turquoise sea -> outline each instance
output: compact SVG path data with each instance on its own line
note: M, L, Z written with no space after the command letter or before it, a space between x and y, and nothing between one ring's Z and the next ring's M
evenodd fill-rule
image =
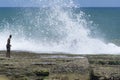
M113 50L109 52L115 53L113 52L120 49L120 48L112 43L108 44L107 44L103 41L108 41L108 42L115 39L120 39L120 8L118 7L114 8L110 7L99 7L79 8L63 8L59 7L55 8L41 8L33 7L35 8L29 7L1 7L0 10L0 29L1 41L0 39L1 46L1 50L5 49L4 45L6 44L6 38L7 40L9 34L13 34L13 41L12 39L13 49L16 50L22 50L39 52L40 51L53 51L64 52L87 53L105 53L110 50L107 49L111 49ZM95 45L99 45L98 48L93 49ZM90 46L85 46L88 45ZM114 49L115 46L115 51Z
M93 21L93 23L98 30L99 31L101 31L102 35L108 39L120 39L120 33L119 35L120 31L120 9L119 7L115 8L109 7L106 8L102 7L103 8L97 7L93 7L89 8L73 8L73 13L79 14L81 10L82 11L86 14L90 21ZM36 26L31 24L30 25L30 20L24 19L24 16L26 16L32 19L32 16L34 19L36 15L40 13L39 17L43 19L44 20L43 18L46 17L46 13L50 10L49 9L33 8L20 8L16 7L12 8L6 7L8 8L0 8L0 26L1 24L0 28L1 30L7 27L3 26L7 23L15 25L14 24L26 25L26 27L29 26ZM45 24L41 24L42 26ZM49 16L48 14L47 16ZM46 24L45 26L47 26ZM41 26L40 28L42 28Z

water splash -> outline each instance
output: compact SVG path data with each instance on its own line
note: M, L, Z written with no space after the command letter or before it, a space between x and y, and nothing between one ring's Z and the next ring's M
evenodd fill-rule
M76 54L88 54L107 53L120 53L120 47L117 46L111 43L107 44L100 40L100 39L93 38L89 35L92 33L89 27L90 27L92 23L90 23L90 21L85 18L87 16L84 12L80 11L78 15L78 13L74 13L73 8L75 5L73 1L71 0L52 0L54 1L48 0L41 0L37 2L39 5L44 3L45 4L49 3L47 4L49 5L43 5L44 8L41 9L41 8L34 11L28 10L22 11L22 15L21 16L22 18L17 20L17 17L12 24L5 22L4 27L1 31L1 33L0 33L2 37L0 39L1 48L0 49L3 50L5 49L6 40L9 34L13 34L12 43L12 50L18 50L40 52L64 52Z

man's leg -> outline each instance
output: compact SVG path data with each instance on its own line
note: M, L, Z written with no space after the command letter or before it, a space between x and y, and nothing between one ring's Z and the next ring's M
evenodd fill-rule
M8 52L8 56L10 59L10 48Z

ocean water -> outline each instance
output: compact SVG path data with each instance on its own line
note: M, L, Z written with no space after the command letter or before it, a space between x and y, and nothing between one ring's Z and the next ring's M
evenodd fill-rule
M6 48L5 47L9 34L13 35L11 42L12 48L12 50L31 51L40 53L41 52L62 52L76 54L119 54L120 52L120 47L108 41L115 39L120 39L120 12L120 8L77 8L72 8L74 7L69 8L56 6L55 7L39 8L26 7L22 8L18 7L1 7L0 10L0 50L5 50Z
M114 39L120 39L120 33L119 35L120 31L120 26L119 28L120 22L120 14L119 16L120 12L120 8L118 7L109 7L105 8L107 7L104 7L100 8L83 8L82 11L83 11L88 15L90 15L89 19L93 21L97 26L97 30L98 29L102 32L99 34L103 33L104 38L108 40L111 39L109 40Z

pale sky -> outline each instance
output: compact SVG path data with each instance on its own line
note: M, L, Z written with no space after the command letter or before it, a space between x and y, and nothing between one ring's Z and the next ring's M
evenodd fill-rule
M50 3L51 3L56 0L0 0L0 7L35 7L44 6L42 5L46 6ZM120 7L120 0L73 0L76 6L77 5L78 5L82 7ZM63 2L66 1L66 2L71 0L62 0ZM57 0L55 1L60 1L58 0ZM61 2L60 4L62 4Z
M83 7L120 7L120 0L76 0L76 3Z

